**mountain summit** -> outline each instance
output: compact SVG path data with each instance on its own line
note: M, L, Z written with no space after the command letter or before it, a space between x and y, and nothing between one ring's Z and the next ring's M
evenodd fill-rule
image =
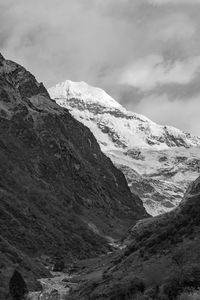
M102 150L124 173L132 190L136 190L142 199L148 212L154 215L171 210L179 203L189 183L197 178L200 167L200 161L199 157L200 149L200 139L171 126L163 126L159 125L142 115L128 111L103 90L89 85L84 82L74 82L67 80L48 90L52 98L60 105L68 109L74 117L88 127L92 131L101 147Z
M70 99L72 98L82 100L86 106L88 103L88 105L97 104L103 107L119 109L121 108L122 110L122 106L110 96L103 90L99 88L90 86L90 85L83 81L79 82L75 82L68 80L66 80L66 81L56 85L56 86L49 89L50 96L54 99L66 99L64 98Z
M99 135L96 136L100 144L103 142L101 137L103 133L108 135L107 145L103 144L104 146L116 148L126 148L137 147L152 148L152 146L158 149L164 149L179 146L188 147L200 145L200 138L191 136L191 135L171 126L163 126L159 125L142 115L128 111L102 89L95 87L93 87L84 82L73 82L67 79L66 81L56 85L48 90L51 97L60 105L66 107L84 123L93 121L99 127ZM77 116L76 110L80 110ZM89 124L91 128L92 130L92 124ZM107 128L108 132L105 132Z

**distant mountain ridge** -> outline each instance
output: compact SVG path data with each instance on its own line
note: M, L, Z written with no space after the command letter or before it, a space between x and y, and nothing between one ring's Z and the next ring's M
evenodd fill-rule
M92 131L100 145L102 150L124 173L132 190L136 190L142 199L148 212L154 215L171 210L181 199L189 183L197 178L200 167L200 137L196 137L170 126L162 126L139 114L128 111L121 105L101 89L93 87L84 82L73 82L68 80L53 87L48 90L51 96L59 105L67 108L75 118L88 127Z

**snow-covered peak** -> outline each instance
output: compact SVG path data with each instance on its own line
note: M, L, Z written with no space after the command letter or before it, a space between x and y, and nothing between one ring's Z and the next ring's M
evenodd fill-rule
M69 109L73 116L88 127L93 133L101 146L103 151L110 149L120 149L143 148L150 148L163 149L173 147L185 147L200 146L200 137L193 137L189 134L183 132L176 128L168 126L162 126L139 114L128 111L123 107L103 90L99 88L91 86L84 82L73 82L68 80L58 84L48 90L50 95L59 105Z
M123 171L133 192L137 192L144 202L144 206L150 214L156 215L162 212L171 210L181 199L189 182L194 180L198 175L200 163L199 155L200 151L200 137L194 137L174 127L159 125L142 115L128 111L101 89L90 86L84 82L77 82L67 81L57 85L53 88L49 89L50 96L61 106L67 108L74 117L90 129L96 138L103 152L112 160L115 165Z
M57 86L51 88L48 90L51 97L51 98L56 99L66 99L64 98L70 99L74 98L77 99L82 100L86 103L91 104L97 104L104 107L112 108L116 108L118 109L123 107L102 89L97 87L90 86L90 85L83 81L79 82L73 82L69 80L65 81L61 83L55 85Z

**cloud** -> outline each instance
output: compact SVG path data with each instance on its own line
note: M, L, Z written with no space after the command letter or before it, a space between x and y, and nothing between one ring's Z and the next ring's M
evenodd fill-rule
M57 1L53 0L33 1L21 0L18 2L11 0L6 1L6 4L1 0L0 1L1 8L0 13L0 30L1 50L6 57L17 61L32 71L36 75L38 79L43 81L49 86L68 78L74 80L84 80L94 84L100 85L108 80L115 77L115 73L126 63L132 55L133 45L133 41L127 38L131 33L133 39L137 40L139 36L138 30L132 30L132 24L119 18L115 18L111 8L115 4L116 10L121 12L122 8L120 2L108 0L107 4L102 5L100 1L80 0ZM9 19L9 27L6 21ZM121 2L128 3L128 0ZM1 39L4 35L5 39Z
M188 16L188 15L184 13L176 12L177 13L172 13L166 16L161 18L156 18L158 19L153 22L151 30L152 34L152 35L163 41L169 41L175 39L179 41L179 43L183 42L184 43L188 40L194 38L195 34L196 34L197 28L196 24L192 18Z
M80 0L57 1L53 0L33 1L22 0L18 1L12 0L0 0L0 49L6 57L17 61L32 71L40 81L44 81L46 85L50 86L60 81L68 78L76 81L81 80L103 87L111 85L116 81L123 68L134 59L148 54L148 52L162 54L169 38L173 40L181 37L182 41L178 40L181 48L186 38L188 46L195 32L195 26L192 19L179 11L166 15L164 11L158 15L156 11L145 4L147 0L110 0L106 1ZM9 27L6 21L9 20Z
M180 90L191 91L194 78L198 72L200 47L199 32L200 28L199 11L194 4L200 1L190 0L173 1L145 0L66 0L37 0L33 1L21 0L0 0L0 50L6 58L14 60L23 65L48 87L66 79L77 81L83 80L93 85L103 88L123 104L134 108L136 104L143 100L143 93L162 86L162 92L168 94L169 88L165 84L178 85L174 90L178 98ZM187 92L187 101L194 96L191 92ZM195 92L199 82L195 81ZM135 86L137 93L132 92ZM163 3L171 5L159 5Z
M145 115L156 122L163 125L171 125L186 131L186 132L190 132L195 135L200 136L199 118L200 104L200 95L194 98L189 99L189 101L183 101L180 99L170 100L167 95L163 95L159 96L154 94L149 97L143 98L141 102L138 103L135 107L135 111L136 111Z
M156 55L150 55L134 62L123 72L119 81L121 84L130 86L146 91L153 89L161 85L178 84L187 84L192 81L195 77L196 73L200 71L200 56L195 57L173 62L165 61L162 56Z
M189 5L194 4L200 4L200 0L148 0L149 3L154 4L162 5L163 4L171 4L175 5L180 4L178 5L191 4Z

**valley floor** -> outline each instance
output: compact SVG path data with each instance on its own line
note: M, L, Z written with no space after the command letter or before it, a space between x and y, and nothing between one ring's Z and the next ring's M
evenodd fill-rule
M68 295L75 290L77 290L79 286L85 283L96 281L101 281L103 277L103 274L108 264L113 257L114 253L110 253L107 255L103 255L96 258L89 259L77 261L75 265L73 266L74 270L72 273L70 270L65 269L64 272L51 272L53 278L44 278L38 279L42 287L42 291L38 292L30 292L28 296L28 300L44 300L48 299L55 300L65 300Z

